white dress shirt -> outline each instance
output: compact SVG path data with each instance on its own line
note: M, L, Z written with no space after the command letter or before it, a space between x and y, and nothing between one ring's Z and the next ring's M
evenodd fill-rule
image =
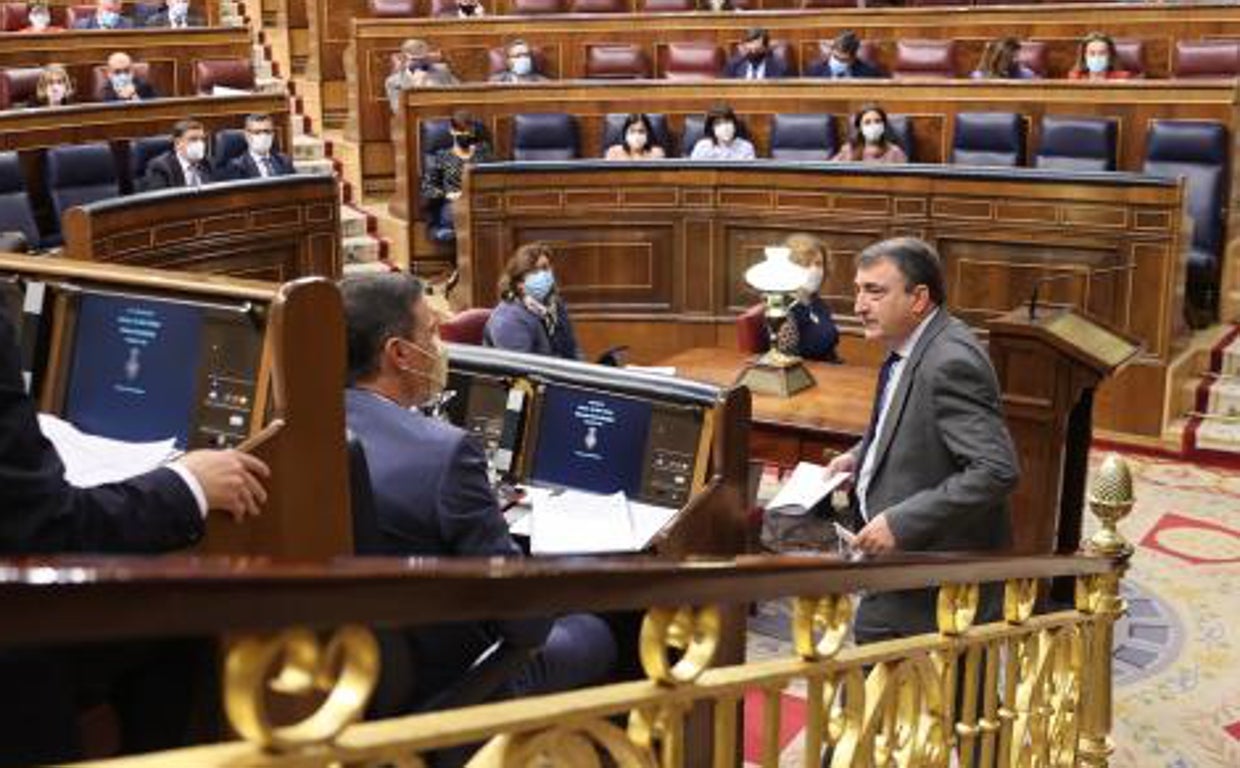
M207 182L201 175L198 170L198 166L177 153L176 157L181 166L185 182L185 186L190 187L201 186Z
M267 178L274 175L274 169L271 164L271 155L260 155L250 151L250 155L256 167L258 168L261 178Z
M870 518L866 497L873 477L876 453L887 415L888 410L901 379L902 373L912 352L928 325L940 310L936 307L930 314L925 317L908 337L894 352L900 357L892 366L887 384L882 396L882 403L874 405L880 408L873 436L862 459L857 478L856 493L863 520L868 522Z
M746 75L744 79L751 80L760 80L765 78L766 60L764 59L755 65L751 62L746 62Z

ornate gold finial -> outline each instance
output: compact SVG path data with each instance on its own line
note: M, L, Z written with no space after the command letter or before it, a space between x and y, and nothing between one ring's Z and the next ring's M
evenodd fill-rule
M1117 522L1128 515L1135 503L1130 469L1125 459L1115 453L1110 453L1104 460L1095 478L1089 497L1090 510L1103 526L1087 541L1087 550L1093 553L1115 557L1126 557L1132 554L1133 546L1117 531Z

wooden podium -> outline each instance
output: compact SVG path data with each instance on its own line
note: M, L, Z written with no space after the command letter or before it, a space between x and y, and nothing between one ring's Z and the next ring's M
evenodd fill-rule
M1092 424L1093 395L1100 382L1137 356L1142 344L1070 308L1022 306L988 322L990 355L997 373L1009 428L1016 445L1021 467L1021 480L1013 499L1013 550L1020 554L1073 553L1079 548Z

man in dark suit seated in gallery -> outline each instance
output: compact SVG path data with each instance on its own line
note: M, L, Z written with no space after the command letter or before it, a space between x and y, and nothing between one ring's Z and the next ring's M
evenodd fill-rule
M789 73L786 63L771 52L768 31L762 28L753 28L748 30L744 39L738 47L738 53L725 64L723 75L726 78L749 80L778 79L788 77Z
M987 353L970 327L949 314L945 307L945 283L940 259L932 247L917 238L905 237L878 242L862 251L857 260L855 309L868 340L881 342L889 353L882 366L870 426L861 442L829 463L828 473L847 472L853 474L858 530L854 545L867 554L938 551L997 551L1010 546L1011 523L1008 499L1019 481L1018 459L1004 420L996 376ZM854 629L859 644L936 631L936 589L867 594L859 608ZM978 622L996 620L1002 603L995 585L985 585Z
M228 162L224 169L224 178L236 180L273 177L294 174L295 170L292 161L286 156L275 151L274 143L275 135L274 122L268 114L253 114L246 117L245 130L247 149L244 153Z
M160 28L183 29L201 27L205 26L205 20L199 15L191 11L189 0L169 0L163 8L147 17L144 23L144 27L151 28Z
M206 160L206 135L202 124L195 120L182 120L174 124L172 134L173 148L151 160L139 185L141 191L186 187L198 187L216 180Z
M825 43L821 46L823 56L821 60L810 65L805 72L805 77L840 79L863 78L883 78L887 75L877 67L860 58L861 40L853 30L846 30L838 35L829 45Z
M356 275L342 281L348 336L349 387L345 394L347 426L365 448L384 555L521 557L521 551L510 535L488 478L487 458L480 444L463 430L415 410L439 399L447 380L448 360L439 338L435 316L418 279L405 273ZM404 648L414 668L408 681L384 678L371 714L390 715L413 710L460 679L482 652L501 638L514 647L537 649L502 693L520 695L559 691L603 682L616 664L616 642L606 622L591 614L575 614L558 618L422 627L404 633Z
M102 92L102 102L131 101L143 101L158 98L158 94L152 86L134 73L131 58L125 52L115 52L107 59L107 79Z
M122 5L121 0L97 0L95 13L83 19L76 21L74 25L74 29L97 30L132 29L134 25L133 21L122 14Z
M258 513L267 496L261 482L270 472L260 459L238 451L194 450L174 462L124 481L84 488L69 485L60 456L39 428L35 404L24 383L15 328L8 314L0 311L0 555L11 556L47 553L156 553L188 547L203 537L208 510L226 511L239 519ZM189 721L193 667L184 661L202 649L180 643L120 643L78 648L47 648L0 651L0 679L4 680L6 695L0 698L0 766L80 760L76 716L79 707L113 697L121 729L121 749L128 752L182 746Z

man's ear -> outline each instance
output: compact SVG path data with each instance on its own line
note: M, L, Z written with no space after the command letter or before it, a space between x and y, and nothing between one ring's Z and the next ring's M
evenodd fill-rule
M380 351L381 369L397 369L402 370L408 367L409 361L405 359L409 353L406 348L396 336L390 336L384 342Z

